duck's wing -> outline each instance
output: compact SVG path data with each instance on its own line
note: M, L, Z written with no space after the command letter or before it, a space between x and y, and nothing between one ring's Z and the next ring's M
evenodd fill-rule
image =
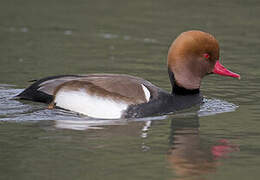
M55 76L42 79L34 83L17 96L22 99L24 99L49 103L53 100L53 96L57 88L61 87L65 88L70 88L83 87L89 90L90 89L94 92L99 92L99 95L102 92L108 95L122 97L130 99L134 102L142 103L147 102L152 98L156 97L160 89L149 82L140 78L132 76L127 75L105 74L92 74L88 75L73 75Z

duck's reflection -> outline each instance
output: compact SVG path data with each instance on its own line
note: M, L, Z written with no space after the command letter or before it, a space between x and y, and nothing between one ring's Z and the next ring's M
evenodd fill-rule
M197 179L204 180L208 174L216 171L217 167L221 164L216 160L219 158L227 157L228 153L238 150L238 147L229 143L228 140L223 139L218 142L214 143L207 142L207 140L201 138L199 131L199 121L197 116L195 117L190 117L178 119L178 118L173 119L171 123L171 133L170 137L171 147L168 153L167 158L170 166L174 171L179 178L179 180Z
M103 126L120 125L126 125L127 123L126 121L114 120L104 120L94 119L90 119L84 118L86 119L78 120L80 119L72 120L56 120L55 123L55 127L59 129L64 129L81 130L98 129L103 129Z
M170 134L170 145L169 150L167 153L167 159L169 166L178 177L179 180L199 179L200 180L206 179L206 176L215 172L220 164L219 159L228 157L229 153L240 149L237 146L232 144L226 139L216 140L218 142L214 142L214 138L207 137L204 135L200 135L199 124L199 117L196 115L188 115L179 117L173 116L171 117ZM134 120L97 120L93 119L59 120L55 121L55 127L63 129L83 130L96 129L103 129L99 131L95 131L97 137L97 133L101 137L112 140L116 137L131 137L139 139L140 137L144 140L141 146L143 152L153 150L153 147L157 144L150 144L149 136L153 134L153 138L162 134L155 134L169 129L168 123L169 117L163 116L155 119L149 118ZM159 128L163 131L154 132L149 129L156 129Z

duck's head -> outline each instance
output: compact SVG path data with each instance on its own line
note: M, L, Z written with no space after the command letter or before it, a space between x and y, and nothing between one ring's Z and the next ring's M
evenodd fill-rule
M203 77L207 75L212 73L221 75L225 76L229 76L237 78L241 76L228 70L219 62L219 45L217 40L210 34L200 31L193 31L184 32L178 36L171 46L168 53L168 69L172 84L175 83L179 86L189 90L196 89L200 88L201 81Z

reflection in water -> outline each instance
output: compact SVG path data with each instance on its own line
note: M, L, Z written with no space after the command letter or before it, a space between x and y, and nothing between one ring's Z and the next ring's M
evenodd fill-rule
M91 119L87 119L83 118L82 120L56 120L55 123L55 127L59 129L68 129L79 130L96 129L103 129L102 126L115 125L126 125L127 123L126 121L114 120L107 120Z
M227 157L228 153L239 150L238 147L228 142L228 140L223 139L218 142L219 144L211 146L211 145L200 137L199 128L199 124L198 115L193 117L188 117L185 119L182 118L178 119L172 119L171 126L171 133L170 138L171 148L167 157L171 168L172 168L179 178L180 180L197 179L201 180L206 179L205 175L216 171L217 167L221 164L216 160L223 157Z

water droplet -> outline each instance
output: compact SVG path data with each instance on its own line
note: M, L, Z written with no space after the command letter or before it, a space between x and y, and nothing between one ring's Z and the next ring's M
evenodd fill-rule
M118 35L107 33L102 33L101 36L106 39L113 39L118 38Z
M67 35L71 35L72 33L72 31L71 30L68 30L64 31L64 34Z
M20 29L20 31L25 33L28 32L28 28L24 27Z
M129 36L124 36L123 39L126 40L130 40L132 38Z
M158 42L154 39L149 38L145 38L144 41L146 43L155 43Z

